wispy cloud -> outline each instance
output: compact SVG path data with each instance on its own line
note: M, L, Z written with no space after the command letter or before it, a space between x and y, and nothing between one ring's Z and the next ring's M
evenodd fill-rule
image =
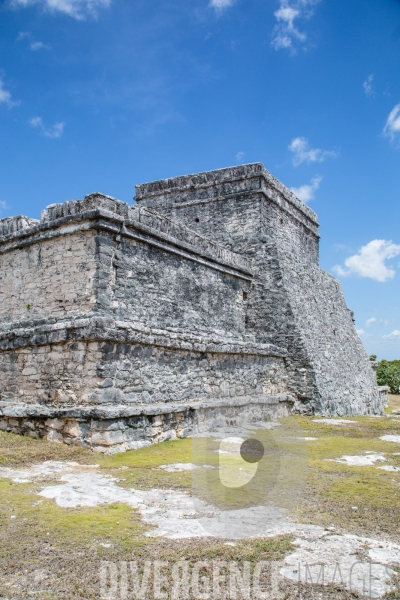
M362 328L356 330L362 341L368 354L376 354L379 356L378 361L384 358L393 359L398 358L398 346L400 339L400 330L396 329L390 333L383 335L377 335Z
M245 152L241 151L236 154L236 160L241 163L242 161L243 163L243 159L245 155Z
M299 187L294 187L290 188L293 193L301 200L306 203L312 200L315 196L315 192L319 189L320 183L322 180L322 176L317 175L311 179L311 183L303 185Z
M17 41L27 40L29 48L34 51L41 49L48 49L51 47L48 45L43 43L43 42L35 40L31 33L27 32L20 32L17 38Z
M363 87L366 95L368 96L372 96L374 93L374 91L372 85L374 79L374 75L372 74L370 74L363 83Z
M392 338L390 339L396 338L400 338L400 330L394 330L390 333L381 337L386 338Z
M320 0L297 0L293 1L287 0L280 0L280 6L278 10L273 13L277 21L273 31L271 44L275 50L288 49L292 54L296 53L299 44L304 44L307 39L306 33L298 28L295 23L299 19L309 19L313 13L312 7L320 2Z
M4 201L0 201L0 216L2 215L4 211L8 209L8 206L6 202Z
M78 20L84 20L89 17L96 18L100 9L110 6L111 0L11 0L11 5L15 7L20 7L24 8L29 6L38 5L50 12L56 13L57 12L66 14Z
M338 243L337 243L333 245L333 249L336 251L342 251L351 252L352 250L353 249L349 246L344 244Z
M381 318L377 319L376 317L372 317L368 319L367 319L364 325L368 328L369 328L377 326L383 327L381 326L387 326L389 325L389 321L390 320Z
M364 329L360 328L361 329L356 329L357 334L361 337L364 336L368 336L372 334L368 334Z
M400 135L400 103L398 103L392 110L389 115L383 131L383 134L388 137L393 141Z
M54 139L59 138L63 135L65 124L64 122L56 122L51 128L46 128L43 123L42 118L37 116L31 119L30 124L34 127L40 129L44 135L50 138Z
M327 158L332 157L336 157L337 153L334 151L328 151L317 148L310 148L308 139L304 137L298 137L293 139L289 146L289 150L293 153L292 161L295 166L297 166L304 162L310 163L315 162L321 163Z
M337 275L345 277L357 277L370 278L380 282L384 282L394 277L396 273L392 266L386 266L385 261L400 255L400 245L394 243L390 240L373 240L360 248L358 253L347 258L344 262L344 267L336 264L332 269Z
M228 8L233 5L235 0L211 0L210 2L210 6L216 10L218 12L220 12Z
M19 103L21 102L12 100L12 98L11 93L7 90L5 89L3 80L0 77L0 104L4 104L5 105L9 108L13 108L11 107L21 104Z

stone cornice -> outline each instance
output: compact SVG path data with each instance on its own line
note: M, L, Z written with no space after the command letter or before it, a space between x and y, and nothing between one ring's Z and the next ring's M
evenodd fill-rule
M147 416L156 416L162 414L175 414L180 412L235 407L257 405L275 405L281 403L293 404L295 400L290 394L270 394L272 395L244 396L227 399L217 399L210 401L199 401L193 402L142 404L129 405L123 404L115 405L88 406L82 405L74 407L58 407L35 404L14 403L0 402L0 416L11 418L46 418L81 419L85 420L90 419L108 420L146 415Z
M29 322L4 325L0 329L0 351L8 351L19 348L61 343L68 341L95 341L145 345L179 349L189 351L229 354L285 357L288 352L284 349L271 344L264 344L230 338L225 338L213 332L198 332L159 329L134 322L120 321L111 318L99 316L78 317L79 318L29 326Z
M79 230L98 229L107 229L122 236L133 238L214 268L250 280L252 275L251 261L223 247L180 224L175 223L170 219L144 207L132 206L98 194L94 194L86 197L84 201L73 201L51 206L43 212L41 221L33 222L27 219L22 222L22 227L13 228L7 220L7 234L0 238L0 253L36 243L49 238L72 233ZM18 217L20 223L22 218Z

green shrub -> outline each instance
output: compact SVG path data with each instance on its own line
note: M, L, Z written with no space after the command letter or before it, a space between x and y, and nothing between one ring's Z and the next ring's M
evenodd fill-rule
M377 370L377 381L378 385L384 385L389 387L392 394L400 394L400 360L396 360L390 361L383 360L378 363Z

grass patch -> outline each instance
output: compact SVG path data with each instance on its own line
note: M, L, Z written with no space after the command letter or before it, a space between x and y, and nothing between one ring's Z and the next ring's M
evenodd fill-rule
M0 466L21 467L32 464L40 463L47 460L74 461L84 464L94 464L99 462L99 455L95 454L88 449L75 446L70 446L40 439L34 439L0 431Z
M104 456L101 462L103 467L117 468L123 466L127 466L137 468L156 468L163 464L178 462L183 462L190 463L192 460L192 439L187 438L179 440L164 442L160 444L151 445L137 450L130 451Z
M35 494L42 486L30 483L18 484L0 479L0 492L2 501L0 507L0 525L3 535L11 542L25 536L31 539L41 539L47 544L69 547L73 546L86 547L103 543L111 543L120 545L126 548L130 548L143 540L143 534L148 528L143 525L137 512L130 507L122 504L113 504L99 507L68 509L59 507L53 500L43 498ZM9 551L3 545L0 553Z
M210 561L214 560L235 561L247 561L255 563L261 560L272 561L277 561L282 559L290 552L295 551L290 536L283 535L270 538L264 538L236 541L234 546L228 545L223 541L218 540L196 539L186 542L176 542L166 541L159 542L157 549L157 556L161 560L172 562L180 560L186 560L191 564L196 562L205 560ZM144 560L147 558L143 549L134 554Z
M309 522L326 527L333 526L340 530L368 537L385 537L389 536L399 543L400 508L399 489L399 481L393 481L391 477L392 473L386 473L370 467L352 468L333 463L324 464L318 463L310 467L308 483L303 495L302 500L296 511L298 519L302 522Z
M320 424L307 417L298 417L298 421L305 433L318 437L318 441L313 441L308 444L310 464L307 486L304 491L302 504L296 508L298 519L325 526L333 526L354 533L371 537L388 535L399 542L400 508L400 473L380 470L377 466L390 465L400 467L400 457L394 453L400 452L400 444L384 441L379 438L385 434L400 435L400 420L387 417L378 418L370 417L350 417L356 423L340 426ZM356 467L329 461L344 455L363 455L367 450L384 454L387 462L368 467ZM390 396L389 411L393 410L393 399L398 397Z
M390 414L392 410L395 410L400 409L400 394L389 394L389 405L386 410Z
M121 479L120 485L124 487L138 487L142 489L160 488L190 490L192 482L192 476L191 471L187 471L171 473L159 469L160 465L175 463L192 463L192 439L183 439L150 446L140 449L112 455L99 457L98 464L109 473Z
M295 417L304 434L314 436L319 434L324 436L340 434L340 436L357 438L368 437L374 437L377 435L381 435L380 431L391 433L400 432L400 418L392 417L388 414L387 416L373 417L374 416L350 417L347 419L355 422L351 424L336 425L318 422L318 418L314 418L299 416Z
M309 442L308 449L310 461L328 459L334 459L344 455L361 455L369 451L379 453L384 453L389 460L386 464L391 464L391 461L398 462L398 457L392 455L397 451L400 452L400 444L384 441L377 437L366 437L368 436L355 437L338 435L337 431L335 436L332 432L330 436L322 437L317 441ZM357 467L348 467L353 469Z

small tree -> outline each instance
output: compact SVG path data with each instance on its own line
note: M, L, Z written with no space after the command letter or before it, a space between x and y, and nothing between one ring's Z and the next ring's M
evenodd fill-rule
M400 394L400 360L389 361L383 360L378 363L376 374L377 374L377 381L378 385L384 385L389 387L392 394Z

